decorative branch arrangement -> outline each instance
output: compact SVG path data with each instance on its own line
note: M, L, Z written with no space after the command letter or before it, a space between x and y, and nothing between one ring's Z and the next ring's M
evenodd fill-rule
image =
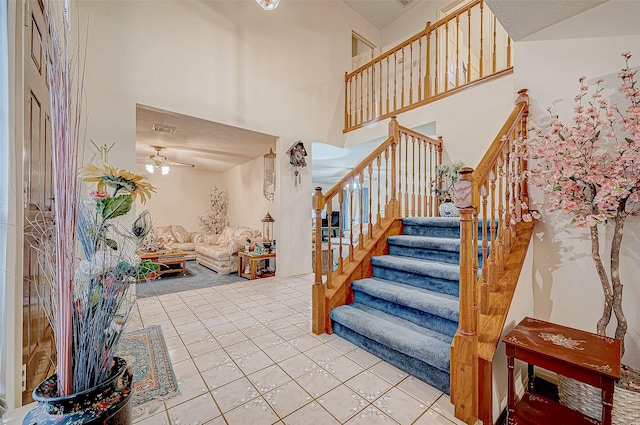
M217 234L222 232L229 223L228 214L228 206L229 200L228 195L228 191L222 191L215 187L211 190L210 199L210 209L205 212L203 216L199 216L200 226L207 234Z
M604 292L604 307L602 315L597 324L597 333L604 336L613 312L617 322L615 337L621 339L624 355L624 340L627 330L627 321L623 312L622 299L623 286L620 275L620 250L626 217L637 215L640 211L640 94L635 77L637 71L629 68L630 51L622 54L626 65L619 74L622 81L618 90L630 104L624 109L612 104L603 94L602 80L597 81L593 92L589 94L590 89L585 83L586 76L580 78L580 92L575 98L573 123L569 126L564 124L550 108L551 119L545 132L539 132L537 137L522 141L526 146L530 158L537 162L531 167L528 177L533 184L543 190L546 196L544 207L547 212L559 211L571 217L573 225L590 228L592 257ZM607 272L600 255L600 241L598 224L610 223L614 223L614 232L610 247L610 277Z

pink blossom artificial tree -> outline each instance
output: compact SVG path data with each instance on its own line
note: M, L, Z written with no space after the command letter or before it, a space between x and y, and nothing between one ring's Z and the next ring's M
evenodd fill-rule
M547 212L559 211L570 216L574 225L590 228L591 244L591 253L604 293L604 303L603 314L597 324L597 333L604 336L613 312L617 322L615 337L622 341L622 351L624 355L624 340L627 330L627 321L623 312L622 299L623 287L619 270L620 250L626 217L640 213L640 95L635 78L636 71L629 68L630 51L623 55L626 65L619 74L622 81L619 90L629 104L623 110L603 96L602 79L596 82L595 89L591 94L583 75L580 79L580 92L575 98L573 125L567 126L548 108L551 118L546 131L538 133L538 137L524 140L529 158L535 160L528 174L529 181L544 192L546 196L544 207ZM614 222L614 232L610 248L610 278L607 273L600 255L600 244L598 224L603 224Z

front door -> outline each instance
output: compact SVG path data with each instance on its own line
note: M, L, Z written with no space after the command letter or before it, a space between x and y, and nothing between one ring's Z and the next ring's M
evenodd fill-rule
M24 66L25 126L24 130L23 175L24 206L25 224L23 268L23 368L26 368L26 389L23 385L23 404L30 402L32 389L53 370L52 363L55 347L51 330L46 319L39 294L43 276L38 263L37 253L31 246L32 237L28 224L37 220L52 219L53 188L50 143L49 92L46 80L46 70L44 46L47 38L43 13L45 9L41 0L33 0L26 2L23 30L25 43Z

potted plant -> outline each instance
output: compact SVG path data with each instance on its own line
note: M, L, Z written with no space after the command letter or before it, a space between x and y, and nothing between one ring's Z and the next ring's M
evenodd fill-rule
M52 19L54 2L48 2L45 11L48 39L46 43L47 77L50 89L51 137L54 189L54 219L34 224L34 243L43 272L43 282L39 282L44 310L53 330L56 344L56 373L37 386L33 394L38 405L24 419L24 424L71 423L130 423L133 375L125 360L113 355L136 298L130 287L141 273L149 270L149 265L140 262L136 252L151 229L151 216L145 211L127 227L117 221L130 213L135 198L139 196L143 203L155 189L139 175L106 165L106 146L102 150L102 162L100 167L90 164L79 171L77 166L81 130L82 73L68 59L69 10L66 6L62 19ZM80 176L87 182L97 183L97 187L82 196ZM56 21L65 24L61 31L56 27ZM76 248L78 241L82 250Z
M622 53L626 65L619 74L621 81L619 91L629 104L625 108L617 107L603 94L602 80L597 81L593 90L585 83L586 76L580 78L580 92L575 98L574 119L571 125L565 125L549 107L551 118L545 131L538 132L538 136L523 141L529 159L535 160L527 175L530 182L542 190L545 195L544 209L548 212L558 211L570 217L572 223L590 231L591 253L604 294L604 310L596 326L597 333L604 336L612 315L616 320L615 337L621 340L623 356L627 325L622 302L623 288L620 272L620 250L623 239L625 222L628 217L638 215L640 208L640 95L635 77L637 71L629 68L630 52ZM624 365L621 377L614 395L614 423L640 423L640 373ZM560 392L562 401L594 417L600 418L600 402L568 395L581 393L585 390L572 388L577 382L560 379ZM599 234L600 225L613 225L613 235L610 245L605 248ZM604 249L609 253L610 269L608 274L600 254Z
M459 213L453 202L454 198L454 185L458 180L459 174L458 174L463 165L461 161L457 161L450 165L439 165L436 171L437 177L434 183L434 192L436 195L439 202L439 212L441 217L455 217L459 216Z

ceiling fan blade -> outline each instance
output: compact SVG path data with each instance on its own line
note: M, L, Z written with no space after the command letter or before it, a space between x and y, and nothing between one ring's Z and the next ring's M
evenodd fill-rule
M193 168L195 167L195 164L185 163L168 160L166 160L165 163L171 166L179 166Z

